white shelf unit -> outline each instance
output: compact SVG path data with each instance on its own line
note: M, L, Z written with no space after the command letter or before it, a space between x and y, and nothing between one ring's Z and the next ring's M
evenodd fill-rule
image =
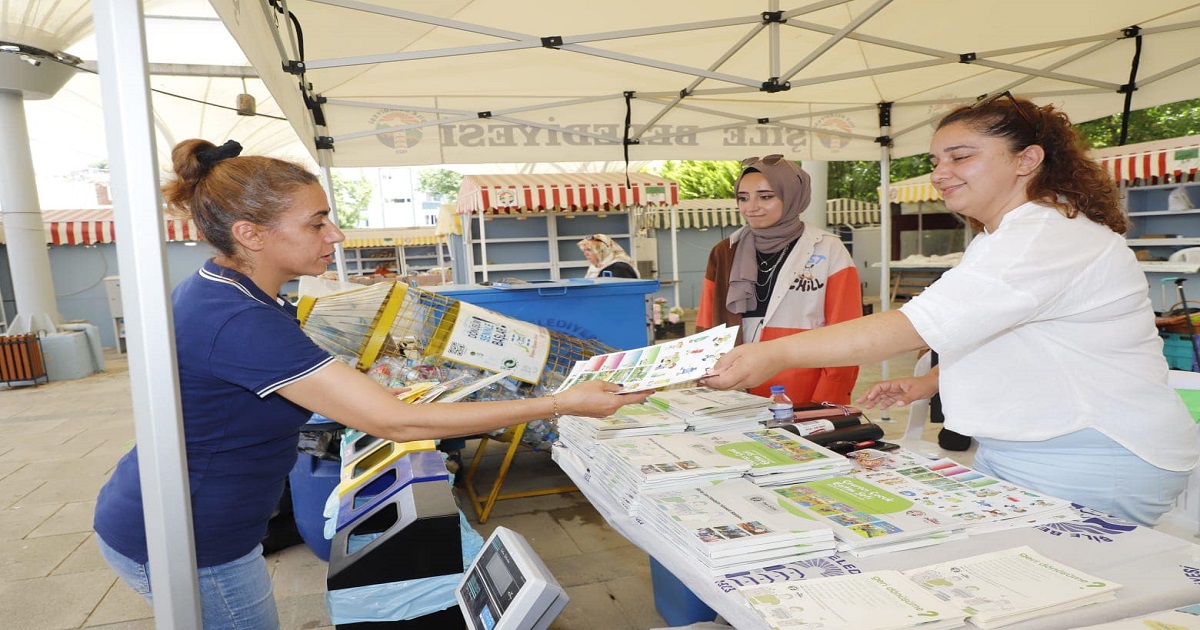
M347 276L369 275L373 273L379 263L386 263L391 271L400 275L424 272L439 266L438 248L441 248L441 266L450 266L450 255L447 243L441 242L435 245L409 245L361 247L344 249ZM330 265L331 271L336 266Z
M1125 203L1131 224L1126 243L1132 248L1146 253L1150 259L1142 262L1142 268L1147 274L1149 294L1155 310L1160 311L1169 308L1177 302L1176 290L1163 284L1166 274L1185 276L1195 284L1200 285L1200 259L1169 261L1170 256L1183 249L1200 246L1200 182L1180 182L1165 184L1128 187L1124 189ZM1192 209L1169 210L1169 196L1180 187L1186 191ZM1185 293L1191 293L1189 301L1200 299L1200 286L1184 286Z
M506 215L476 215L471 217L464 235L470 273L470 281L475 283L512 278L529 281L542 280L558 280L582 277L589 265L576 243L586 236L598 233L606 234L625 249L636 262L637 255L633 248L632 218L627 211L583 213L549 213Z

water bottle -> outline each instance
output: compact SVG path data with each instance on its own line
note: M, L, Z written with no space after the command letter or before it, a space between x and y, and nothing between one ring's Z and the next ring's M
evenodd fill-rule
M776 385L770 387L770 403L768 407L772 414L774 420L780 422L791 422L794 418L793 401L785 394L785 387L781 385Z

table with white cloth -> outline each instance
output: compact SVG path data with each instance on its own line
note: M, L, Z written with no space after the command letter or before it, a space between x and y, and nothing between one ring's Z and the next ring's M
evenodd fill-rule
M1089 510L1078 508L1081 520L971 535L964 539L913 549L860 558L847 554L783 565L774 570L749 572L757 580L784 581L888 569L901 571L1025 545L1054 560L1084 572L1121 584L1114 600L1005 627L1024 629L1065 629L1107 622L1200 602L1200 545ZM562 444L554 446L553 458L612 527L666 568L694 594L738 630L769 630L768 626L736 592L736 587L750 578L738 574L714 579L698 562L677 551L650 524L628 514L608 491L592 481L586 458Z

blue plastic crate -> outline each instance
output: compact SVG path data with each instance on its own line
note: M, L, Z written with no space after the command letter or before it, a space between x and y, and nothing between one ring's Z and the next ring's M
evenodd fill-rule
M656 608L662 618L672 626L685 626L696 623L714 621L717 615L716 611L709 607L668 570L651 556L649 560L652 580L653 596Z
M1200 371L1200 365L1197 365L1190 336L1185 334L1169 333L1160 333L1164 343L1163 352L1170 369L1190 371ZM1196 335L1197 339L1200 340L1200 335Z
M595 339L617 349L634 349L650 344L647 318L646 295L655 293L659 287L658 280L641 280L600 278L553 281L536 281L525 284L499 285L489 287L473 285L452 285L427 288L438 293L561 333L583 339Z

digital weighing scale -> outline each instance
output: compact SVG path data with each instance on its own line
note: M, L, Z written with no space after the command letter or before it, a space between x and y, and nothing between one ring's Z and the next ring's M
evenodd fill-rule
M498 527L486 541L480 553L466 570L455 593L469 630L545 630L569 602L569 597L523 536L507 528Z

